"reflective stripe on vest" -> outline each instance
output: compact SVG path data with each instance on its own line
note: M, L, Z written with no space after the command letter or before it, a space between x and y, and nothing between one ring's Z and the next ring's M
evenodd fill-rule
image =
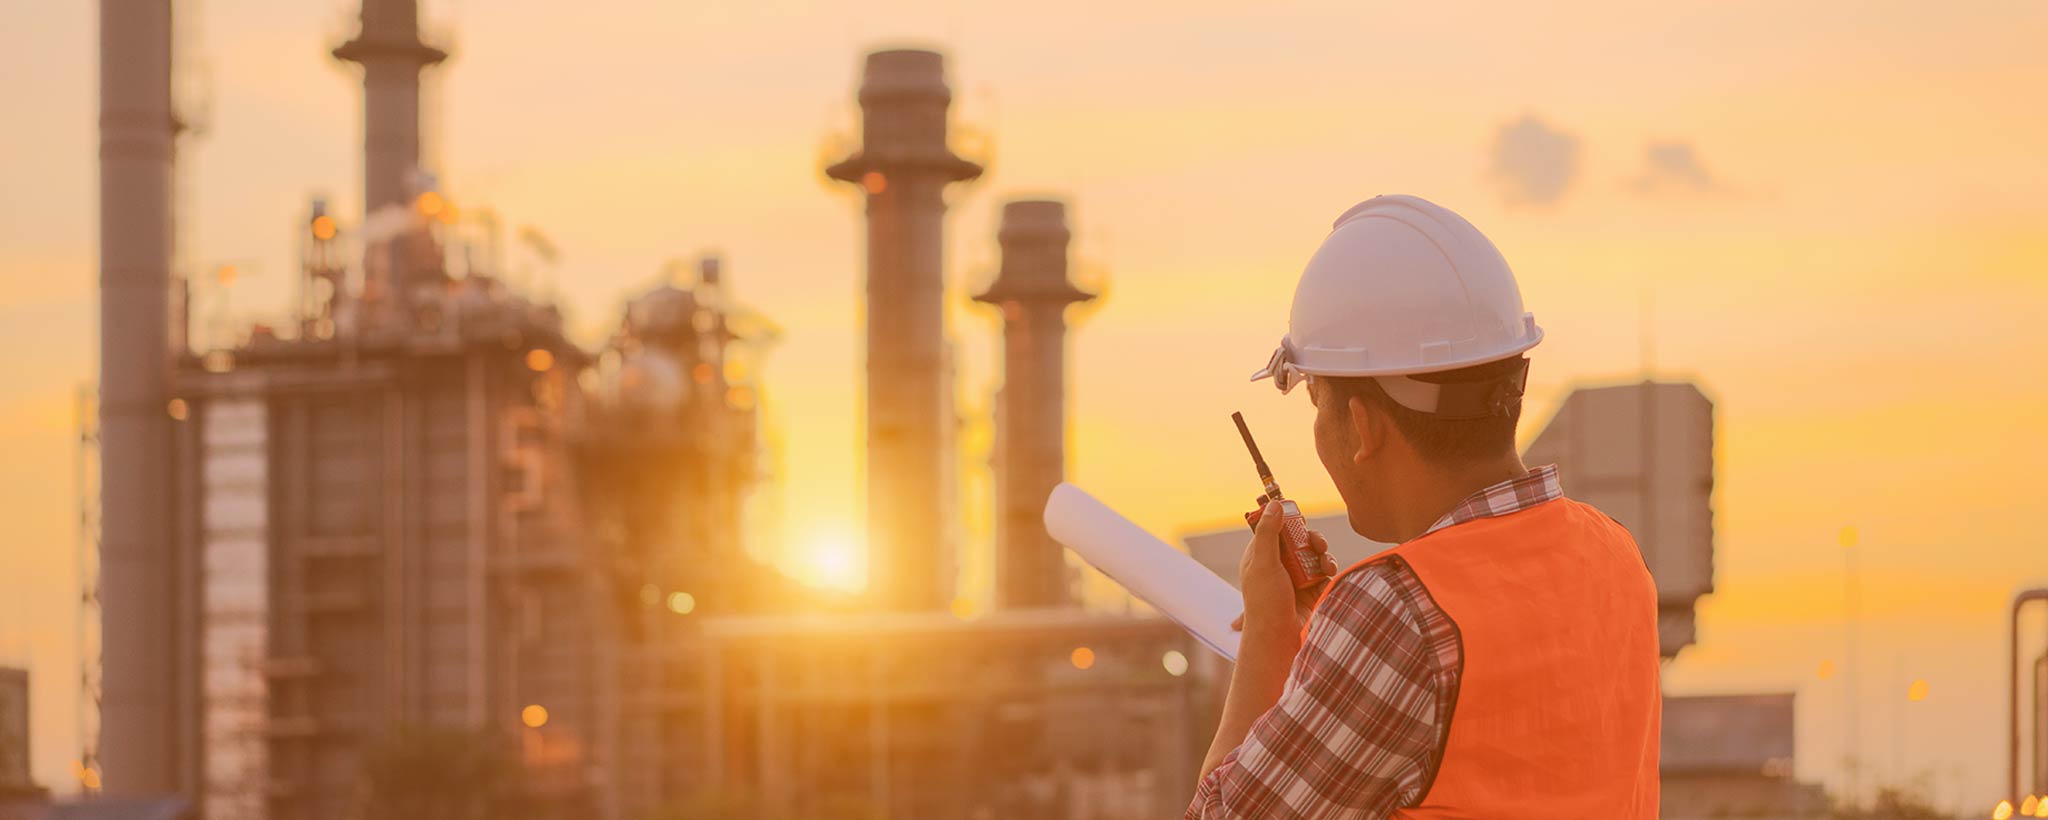
M1375 562L1398 560L1407 564L1459 631L1463 664L1446 743L1436 775L1416 807L1394 812L1396 818L1602 818L1654 820L1658 812L1660 704L1656 592L1637 546L1627 531L1596 509L1569 499L1556 499L1509 515L1478 519L1439 530L1349 567L1337 579Z

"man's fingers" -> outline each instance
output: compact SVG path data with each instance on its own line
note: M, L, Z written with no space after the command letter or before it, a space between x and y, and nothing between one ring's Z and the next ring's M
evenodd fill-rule
M1320 556L1320 568L1323 576L1332 576L1336 574L1337 570L1335 559L1329 555L1329 548L1326 538L1319 532L1311 530L1308 534L1309 540L1314 552Z
M1243 627L1243 614L1241 613L1231 622L1230 626L1233 631L1242 631Z

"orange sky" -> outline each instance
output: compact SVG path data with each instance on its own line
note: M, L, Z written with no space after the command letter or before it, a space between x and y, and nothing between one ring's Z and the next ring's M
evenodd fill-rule
M985 414L994 381L994 320L959 297L994 267L994 210L1005 197L1051 193L1071 200L1078 263L1111 289L1072 335L1072 478L1165 536L1231 518L1250 489L1228 412L1250 415L1275 468L1312 508L1335 503L1309 448L1306 402L1243 382L1281 334L1293 278L1335 215L1373 193L1416 192L1462 212L1496 239L1549 337L1536 352L1530 434L1571 384L1635 377L1643 367L1639 317L1648 291L1656 375L1698 379L1719 405L1719 593L1702 604L1701 641L1666 672L1673 693L1798 687L1802 776L1834 779L1841 760L1842 677L1818 681L1817 664L1842 659L1841 526L1860 528L1865 607L1859 679L1865 783L1928 773L1941 800L1988 806L2002 766L2002 610L2013 588L2048 576L2031 467L2048 460L2048 383L2034 374L2048 349L2048 110L2047 8L2037 3L1612 3L1372 8L1341 2L1269 4L1254 16L1205 3L696 3L427 2L456 48L432 89L428 160L455 201L541 228L565 253L558 271L537 271L591 341L667 259L720 249L736 290L786 329L765 376L783 474L764 506L762 553L792 563L858 531L859 208L817 173L832 136L852 131L859 54L876 43L934 44L950 53L959 121L984 137L992 173L957 199L948 243L963 408ZM13 528L0 571L0 660L35 667L37 775L59 783L74 753L70 392L94 367L96 30L92 3L37 4L0 33L6 91L0 210L0 345L14 351L0 388L0 512ZM348 2L183 1L185 84L211 100L208 130L183 148L183 255L192 270L233 262L245 272L232 294L202 292L197 318L273 314L291 294L292 226L316 192L357 212L359 85L323 55L347 30ZM986 472L970 473L968 596L987 598ZM1524 122L1556 156L1495 174L1499 135ZM965 458L984 456L986 423L977 418ZM1927 701L1904 703L1914 678L1930 681Z

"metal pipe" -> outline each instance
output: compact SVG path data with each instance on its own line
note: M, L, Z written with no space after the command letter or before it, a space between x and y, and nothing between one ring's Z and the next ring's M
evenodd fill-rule
M2020 788L2021 775L2020 760L2022 716L2020 712L2021 672L2020 617L2026 604L2037 601L2048 601L2048 587L2023 590L2013 600L2010 628L2010 698L2009 775L2008 798L2016 804L2022 799Z
M170 0L100 0L100 296L101 574L103 690L100 752L105 790L111 795L164 795L178 791L175 641L176 606L172 532L169 395L169 294L173 236L173 172L176 124L171 99L172 10Z

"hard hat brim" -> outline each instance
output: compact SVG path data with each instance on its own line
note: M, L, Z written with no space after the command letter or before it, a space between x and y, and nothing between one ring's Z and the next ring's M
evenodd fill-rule
M1531 316L1525 316L1526 337L1513 345L1462 358L1378 366L1345 366L1342 361L1368 355L1370 351L1345 349L1298 349L1285 337L1270 357L1269 362L1251 376L1251 382L1271 378L1283 368L1291 367L1302 374L1341 377L1402 376L1454 370L1506 359L1521 355L1541 343L1545 334Z

